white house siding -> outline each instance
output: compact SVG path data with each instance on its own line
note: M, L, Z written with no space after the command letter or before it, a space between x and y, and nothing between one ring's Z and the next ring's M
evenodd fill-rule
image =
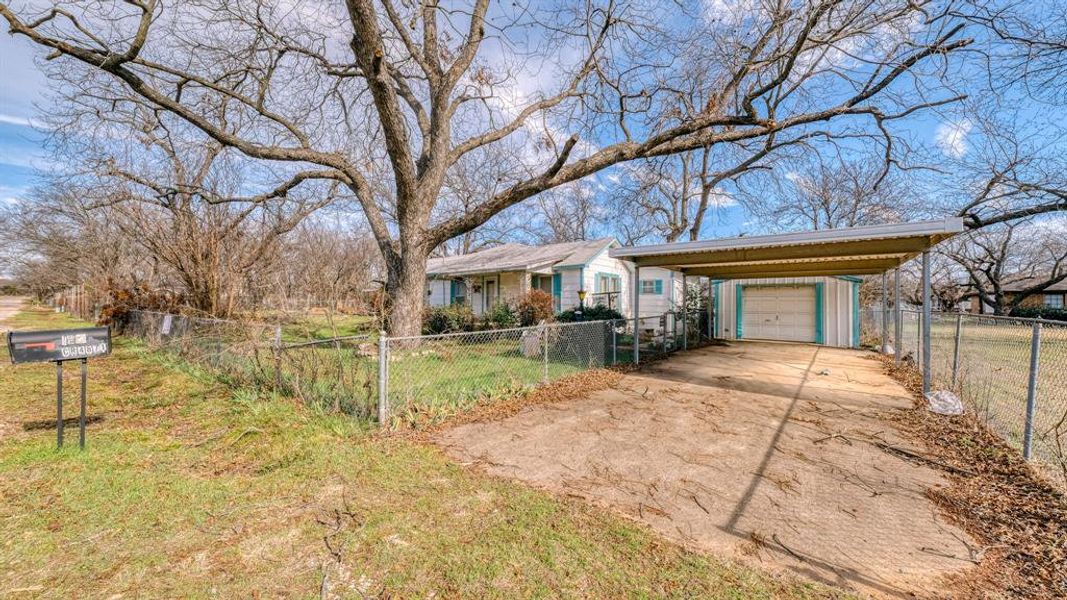
M630 282L632 275L632 267L628 269L629 263L609 257L607 249L596 256L584 269L584 282L586 291L592 293L597 291L596 284L598 274L617 275L621 281L620 301L622 306L616 310L628 317L631 313L632 297L632 289Z
M556 273L560 274L561 278L560 310L567 310L576 307L579 303L578 292L582 287L582 283L580 278L582 275L582 269L578 267L566 268L556 270Z
M799 278L784 278L737 280L720 281L714 288L721 296L714 299L714 304L717 311L716 320L716 336L725 339L736 339L736 285L813 285L820 282L824 284L825 301L823 306L824 345L839 347L852 347L854 340L853 334L854 328L853 290L851 281L834 277L801 277Z
M641 280L663 280L662 294L641 294L640 299L640 316L652 316L665 313L681 306L683 289L681 273L658 267L644 267L640 269L639 276ZM632 285L624 284L624 288L632 303L634 286L640 285L635 280Z
M444 306L450 303L451 282L447 280L432 279L428 281L429 294L428 297L428 303L432 306Z

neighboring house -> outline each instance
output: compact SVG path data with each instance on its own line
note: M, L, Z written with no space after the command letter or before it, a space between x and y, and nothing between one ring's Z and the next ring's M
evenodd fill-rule
M826 276L822 277L810 277L713 281L714 315L715 337L723 339L750 339L804 342L840 347L860 347L859 291L861 278L848 276Z
M1043 307L1061 309L1067 308L1067 279L1050 286L1042 292L1031 296L1023 300L1019 306L1023 308L1039 308ZM972 291L964 295L959 307L962 311L977 314L994 314L994 308L983 303L977 293ZM1002 286L1006 300L1010 302L1014 294L1047 280L1039 278L1027 278Z
M478 316L499 302L515 303L532 289L542 290L552 295L556 312L578 307L580 289L586 292L585 302L586 306L601 305L610 307L631 318L633 268L629 263L609 257L608 250L620 245L613 237L598 240L571 242L537 246L506 244L468 254L430 259L428 263L428 303L433 306L467 303ZM641 316L660 314L681 303L681 274L664 269L643 269L641 275Z

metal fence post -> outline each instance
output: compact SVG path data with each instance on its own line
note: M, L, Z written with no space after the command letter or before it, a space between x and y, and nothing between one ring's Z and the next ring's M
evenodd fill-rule
M663 353L666 354L668 353L668 345L667 345L669 322L672 313L668 312L664 314L663 319L662 335Z
M953 390L957 388L960 357L961 345L962 323L963 314L958 312L955 326L954 345L952 368L952 377L951 382Z
M614 366L617 362L617 333L618 321L609 321L609 323L611 330L611 364Z
M884 354L888 343L888 287L887 283L888 273L883 271L881 281L881 341L879 351Z
M1034 322L1033 326L1031 346L1031 355L1026 410L1023 449L1023 455L1026 460L1031 459L1034 418L1036 406L1037 382L1039 369L1040 347L1042 326L1040 322Z
M543 354L543 369L542 382L546 384L549 380L549 346L548 341L549 329L546 325L542 330Z
M380 331L379 334L378 397L378 421L380 426L386 426L389 418L388 387L388 341L385 331Z

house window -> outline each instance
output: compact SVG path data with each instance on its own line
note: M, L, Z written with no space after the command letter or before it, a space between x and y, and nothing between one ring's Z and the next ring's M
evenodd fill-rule
M452 283L452 292L453 304L466 304L467 298L467 287L465 282L460 280L454 280Z
M649 280L643 280L640 281L640 295L661 295L663 292L663 282L661 279Z
M552 276L545 276L533 275L531 278L531 288L540 290L550 294L552 293Z
M598 274L596 281L596 293L602 293L617 292L621 291L621 279L620 277L607 274Z
M1064 309L1064 294L1046 294L1044 297L1044 303L1046 307L1058 309Z

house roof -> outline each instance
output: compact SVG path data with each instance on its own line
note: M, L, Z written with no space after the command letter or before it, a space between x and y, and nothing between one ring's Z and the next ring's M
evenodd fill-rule
M963 231L963 221L959 218L948 218L943 220L835 229L818 231L717 239L700 241L613 249L610 256L634 262L639 266L655 266L682 271L686 274L728 279L831 275L857 275L881 273L898 266L925 250Z
M613 237L594 240L560 243L538 246L510 243L467 254L429 259L427 267L427 274L432 277L461 276L508 271L530 271L554 267L582 266L588 263L601 252L616 242Z

